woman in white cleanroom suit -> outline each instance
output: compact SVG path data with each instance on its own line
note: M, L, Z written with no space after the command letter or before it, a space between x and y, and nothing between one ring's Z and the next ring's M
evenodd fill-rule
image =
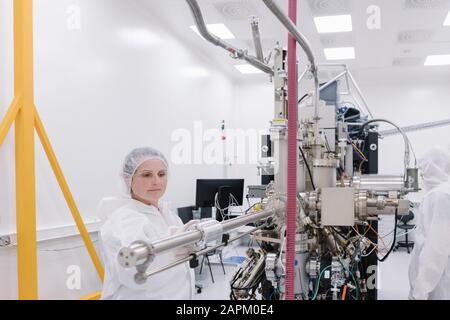
M163 154L153 148L139 148L129 153L125 159L122 170L122 175L130 197L102 204L105 209L109 206L108 210L103 210L104 223L100 230L100 247L105 269L105 275L102 295L102 299L129 299L186 300L191 299L194 291L194 276L188 262L150 277L144 284L138 284L134 282L135 268L125 269L118 262L117 258L119 250L137 240L142 240L151 242L186 230L197 221L184 225L178 216L174 215L160 199L166 191L168 171L168 163ZM186 254L187 248L183 248L164 253L155 257L149 268L156 269L174 261L182 254Z

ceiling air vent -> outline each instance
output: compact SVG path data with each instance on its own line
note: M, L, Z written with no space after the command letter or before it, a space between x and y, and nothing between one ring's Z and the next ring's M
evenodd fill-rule
M309 6L314 16L321 16L341 14L346 13L347 15L350 11L350 0L308 0Z
M398 42L402 44L405 43L413 43L428 42L432 40L435 33L433 30L409 30L407 31L402 31L398 36Z
M393 61L393 66L397 67L410 66L416 66L423 65L423 60L422 58L410 57L403 57L401 58L395 58Z
M443 8L448 7L448 6L450 2L449 0L405 0L405 8L408 9L430 9Z
M225 19L232 20L247 20L250 16L255 15L257 16L258 14L257 10L253 6L248 0L238 0L234 1L224 1L218 2L213 4L216 9L223 15Z

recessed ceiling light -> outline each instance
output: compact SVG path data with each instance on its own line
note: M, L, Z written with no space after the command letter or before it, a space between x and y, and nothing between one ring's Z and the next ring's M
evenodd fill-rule
M428 56L426 60L424 65L427 66L437 66L450 65L450 54L446 55L432 55Z
M450 26L450 10L449 12L444 23L444 26Z
M235 39L235 37L229 29L223 24L208 24L207 27L208 31L215 35L216 36L222 39ZM190 26L191 29L198 35L203 38L199 32L197 27L195 26Z
M321 33L331 33L344 32L348 32L352 31L352 20L351 15L339 15L335 16L325 16L313 18L318 32Z
M325 48L324 50L325 56L327 60L348 60L355 59L355 48L353 47L342 47L340 48Z
M262 71L251 65L247 64L242 64L244 65L234 65L234 66L237 70L243 74L258 74L263 73Z

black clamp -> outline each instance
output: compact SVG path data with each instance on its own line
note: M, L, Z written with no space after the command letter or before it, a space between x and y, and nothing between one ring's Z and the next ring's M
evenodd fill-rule
M199 265L198 257L197 254L193 253L190 256L194 257L189 261L190 268L193 269L197 268Z
M222 243L225 245L223 246L227 246L229 241L230 235L226 233L227 234L223 234L222 237Z

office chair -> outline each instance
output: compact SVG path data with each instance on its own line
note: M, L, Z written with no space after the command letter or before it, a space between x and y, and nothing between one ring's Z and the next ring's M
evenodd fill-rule
M414 214L411 210L408 215L398 217L397 228L405 231L406 232L410 232L408 231L412 229L416 226L408 223L414 219ZM409 255L414 246L414 242L413 241L409 241L409 235L410 234L406 233L404 241L397 241L397 243L394 249L394 251L398 250L400 248L406 248Z

